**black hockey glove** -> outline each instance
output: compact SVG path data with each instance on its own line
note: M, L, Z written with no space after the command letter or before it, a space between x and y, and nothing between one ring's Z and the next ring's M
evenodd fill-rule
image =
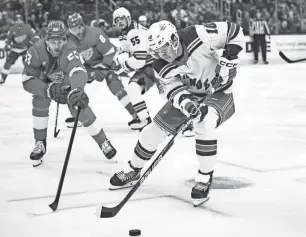
M90 72L90 77L99 82L103 82L112 72L106 69L104 70L97 70L91 73Z
M89 99L87 95L82 88L76 88L72 90L71 90L68 96L68 102L71 107L76 108L80 107L82 110L88 107L89 101Z
M52 99L58 103L62 104L66 104L67 102L67 98L71 88L70 89L70 85L64 85L63 83L59 83L53 82L51 83L49 83L47 87L47 96L51 99Z

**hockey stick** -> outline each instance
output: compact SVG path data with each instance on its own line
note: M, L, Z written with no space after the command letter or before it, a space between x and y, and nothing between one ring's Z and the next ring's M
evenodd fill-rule
M192 120L193 119L187 119L185 123L178 129L177 133L173 135L173 136L163 149L148 168L143 174L135 185L129 192L126 196L117 206L113 207L106 207L100 204L97 207L96 211L96 215L101 218L110 218L115 216L127 202L149 175L158 164L174 143L174 141L178 134L179 134L191 124Z
M295 60L291 60L287 57L286 56L283 52L280 51L279 53L280 57L288 63L294 63L299 62L306 61L306 58Z
M49 206L50 207L52 211L56 211L58 206L61 193L63 185L66 172L70 156L75 135L77 127L79 115L82 108L78 107L77 113L70 139L66 155L62 171L58 187L55 199Z
M60 130L61 129L57 130L58 119L59 109L59 103L57 103L56 119L55 121L54 134L55 139L58 135L60 131Z

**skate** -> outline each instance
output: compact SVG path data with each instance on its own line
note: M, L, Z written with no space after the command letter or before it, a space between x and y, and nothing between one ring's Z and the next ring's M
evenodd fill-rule
M6 79L2 77L0 77L0 85L5 83Z
M36 141L35 144L34 150L32 151L30 155L30 159L31 159L33 163L33 167L36 167L42 164L43 162L43 156L45 155L46 151L46 140L41 140L43 141Z
M73 128L74 123L75 121L75 117L68 117L65 121L68 128ZM82 125L79 121L77 127L81 127Z
M110 180L110 185L109 189L112 190L114 190L126 188L134 186L136 184L140 177L141 172L141 168L136 168L132 166L130 160L126 166L123 170L113 175Z
M133 130L135 130L142 131L143 128L152 122L151 118L149 117L142 121L138 117L134 119L128 123L128 126Z
M182 133L183 136L187 137L191 137L195 136L195 131L193 123L191 123Z
M116 154L117 152L116 150L112 145L108 139L107 139L101 144L99 144L100 147L104 154L108 160L112 159Z
M193 203L194 207L197 207L208 201L210 197L209 196L210 190L212 185L213 171L212 171L208 173L203 173L199 171L199 172L195 178L196 185L192 188L191 195L192 200L193 198Z

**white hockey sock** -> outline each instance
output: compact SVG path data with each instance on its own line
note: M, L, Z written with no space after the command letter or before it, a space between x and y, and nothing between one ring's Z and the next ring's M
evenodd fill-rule
M149 117L149 115L147 107L143 97L141 94L142 88L140 85L135 82L131 82L128 86L128 94L130 98L130 100L137 114L141 121L142 121Z
M152 123L145 127L142 131L136 146L134 150L134 154L132 158L131 163L134 167L138 168L142 168L151 157L155 154L156 150L159 145L164 139L165 138L165 134L163 130L161 130L155 122L152 122Z

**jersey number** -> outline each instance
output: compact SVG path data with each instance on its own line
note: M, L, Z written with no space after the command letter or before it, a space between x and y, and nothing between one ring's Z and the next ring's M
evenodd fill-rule
M75 51L74 51L70 53L67 57L69 61L70 61L76 58L77 59L79 59L79 56L77 52Z
M215 23L211 22L207 23L204 24L204 25L206 28L207 33L211 34L215 33L213 34L218 34L217 25Z
M135 46L135 45L140 43L139 37L137 36L134 37L130 39L132 43L133 46Z
M28 65L30 65L32 56L28 51L26 54L25 61Z
M100 35L99 38L102 43L105 43L106 41L105 37L102 35Z

